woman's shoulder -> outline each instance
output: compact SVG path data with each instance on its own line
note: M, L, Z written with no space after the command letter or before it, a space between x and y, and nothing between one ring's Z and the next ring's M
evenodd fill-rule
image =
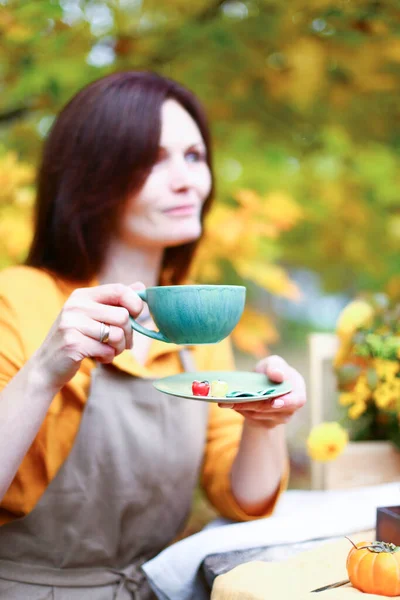
M0 271L0 308L2 320L11 325L14 330L18 331L25 348L27 356L34 352L38 344L43 340L62 307L63 301L54 278L48 273L40 269L26 266L12 266Z
M5 301L17 306L22 305L26 310L29 305L35 304L35 300L41 302L46 302L49 298L49 294L56 286L54 277L47 272L40 269L23 265L18 265L5 268L0 271L0 297Z
M0 286L1 292L8 292L12 293L15 291L19 292L21 289L29 287L33 284L35 285L46 282L54 282L54 278L47 272L41 269L24 265L16 265L5 268L0 271Z

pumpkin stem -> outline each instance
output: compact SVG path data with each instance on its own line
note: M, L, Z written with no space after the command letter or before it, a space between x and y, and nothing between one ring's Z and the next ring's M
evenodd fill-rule
M354 543L349 537L345 536L346 540L347 538L356 550L357 548L356 544L354 544Z
M400 547L395 545L396 544L386 542L378 541L371 542L371 543L364 546L356 546L350 539L349 541L353 544L354 548L359 550L363 549L367 549L371 552L378 553L393 553L399 551Z

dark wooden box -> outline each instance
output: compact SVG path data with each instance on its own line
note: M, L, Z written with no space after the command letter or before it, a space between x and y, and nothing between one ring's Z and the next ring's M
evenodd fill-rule
M393 506L389 507L381 507L377 508L376 533L376 540L393 543L400 546L400 506Z

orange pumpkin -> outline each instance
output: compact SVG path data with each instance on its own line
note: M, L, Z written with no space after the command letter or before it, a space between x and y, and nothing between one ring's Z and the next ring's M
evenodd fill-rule
M400 547L393 544L378 541L374 542L365 541L357 544L354 544L347 557L347 570L350 581L353 586L362 592L392 597L400 595Z

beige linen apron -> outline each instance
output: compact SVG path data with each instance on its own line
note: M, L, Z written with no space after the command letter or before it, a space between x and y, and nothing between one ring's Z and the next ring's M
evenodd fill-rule
M151 381L136 378L111 366L100 366L93 371L90 394L82 417L80 428L69 456L31 513L0 528L0 600L148 600L154 596L140 567L145 561L154 556L170 543L182 527L188 514L202 459L208 418L208 404L164 395L155 390ZM188 362L188 352L185 348L181 353L182 362Z

